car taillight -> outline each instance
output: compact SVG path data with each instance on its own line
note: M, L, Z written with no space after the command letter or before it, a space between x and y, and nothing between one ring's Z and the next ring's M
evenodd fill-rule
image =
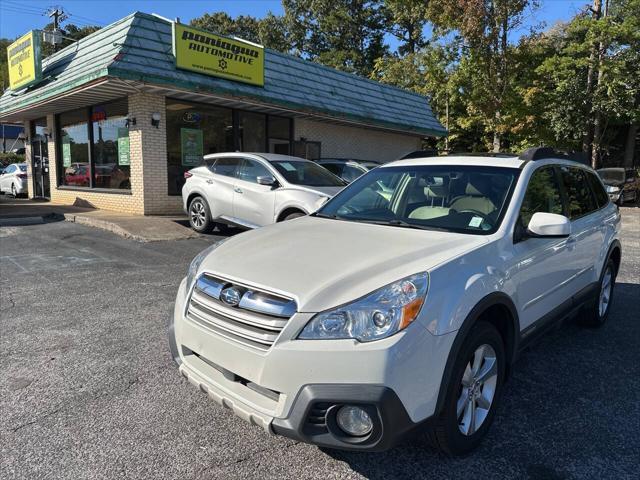
M193 174L191 172L187 171L185 172L184 173L184 178L187 179L193 176Z
M27 178L27 174L25 173L19 173L17 176L20 178L25 179Z

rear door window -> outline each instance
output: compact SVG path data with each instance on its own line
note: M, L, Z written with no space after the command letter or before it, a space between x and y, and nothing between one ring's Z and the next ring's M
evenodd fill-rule
M594 211L598 208L586 177L586 172L579 168L565 166L561 166L560 170L563 183L567 197L567 208L570 219L576 219L586 215Z
M602 208L609 203L609 198L596 173L589 172L585 172L594 195L597 203L598 208Z
M238 158L219 158L215 163L211 169L213 173L224 176L231 177L238 177L240 164L241 166L242 159Z

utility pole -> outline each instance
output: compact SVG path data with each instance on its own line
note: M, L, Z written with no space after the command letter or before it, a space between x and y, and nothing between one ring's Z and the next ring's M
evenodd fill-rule
M66 19L67 17L62 8L63 7L53 7L50 11L48 17L53 18L54 28L54 32L58 32L59 30L60 23ZM58 45L54 42L54 51L57 51Z

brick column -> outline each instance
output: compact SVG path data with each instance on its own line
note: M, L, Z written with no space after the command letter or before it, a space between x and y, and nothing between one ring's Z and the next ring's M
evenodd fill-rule
M25 141L25 161L27 165L27 195L30 199L34 198L35 194L35 179L33 175L33 163L31 143L31 122L25 120L23 123L24 128L24 132L26 136Z
M131 178L132 192L141 191L144 215L181 213L181 197L168 196L168 177L166 141L166 108L164 96L144 93L140 93L129 96L129 115L136 119L136 125L130 127ZM161 117L159 128L152 126L151 121L153 113L159 113Z

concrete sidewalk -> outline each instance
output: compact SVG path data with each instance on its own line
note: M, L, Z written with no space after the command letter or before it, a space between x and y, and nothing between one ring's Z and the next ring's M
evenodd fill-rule
M62 205L53 205L47 202L24 199L17 199L6 197L0 197L0 226L17 226L65 220L109 231L126 238L141 242L165 241L191 239L201 236L190 228L186 216L143 216L109 211Z

